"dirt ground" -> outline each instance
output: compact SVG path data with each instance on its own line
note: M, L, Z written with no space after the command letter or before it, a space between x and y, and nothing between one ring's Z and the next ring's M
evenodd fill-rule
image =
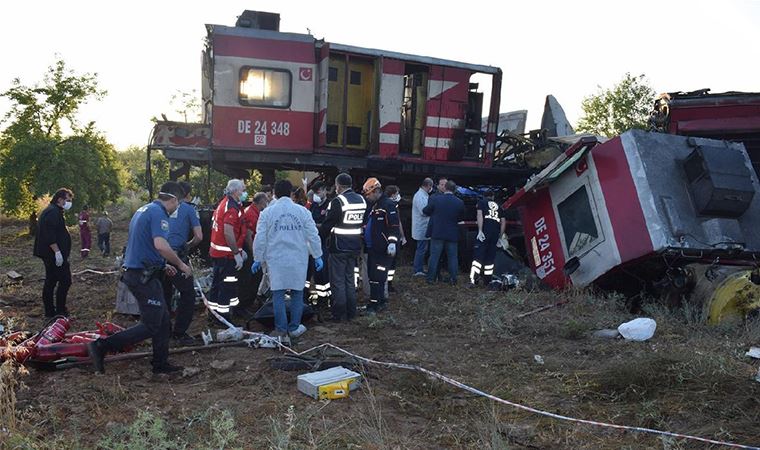
M611 328L633 318L619 298L594 296L584 291L557 293L514 291L505 294L445 285L430 286L410 276L409 267L401 267L389 310L375 318L361 317L347 325L307 323L309 330L295 346L299 351L327 341L373 359L416 364L442 373L507 400L574 417L678 432L746 444L760 444L760 383L753 380L759 363L744 356L749 346L760 344L760 323L729 327L709 327L697 323L685 313L651 305L645 311L659 324L654 338L644 343L591 337L593 330ZM719 448L698 443L559 421L495 403L414 372L367 366L364 385L347 399L319 402L299 393L296 387L296 374L271 368L267 359L281 355L272 349L226 348L173 355L173 363L199 369L193 376L151 376L147 359L109 363L106 375L94 375L88 366L55 372L21 371L13 379L21 382L13 410L15 424L6 416L0 430L0 448L278 448L343 448L382 449L389 448L556 449ZM4 221L0 233L0 321L6 328L36 330L44 323L41 305L42 263L31 255L32 241L22 223ZM117 278L89 274L75 277L69 298L74 330L92 329L95 321L112 320L127 327L135 321L113 313ZM102 258L96 250L86 261L78 257L78 232L71 228L74 245L72 270L113 268L113 258ZM120 249L126 237L126 216L115 211L116 222L111 248ZM568 298L568 304L522 318L516 315ZM197 335L206 327L205 313L199 308L190 332ZM25 276L22 285L9 285L5 273L12 268ZM230 369L216 369L213 364L231 361ZM12 400L5 392L5 412Z

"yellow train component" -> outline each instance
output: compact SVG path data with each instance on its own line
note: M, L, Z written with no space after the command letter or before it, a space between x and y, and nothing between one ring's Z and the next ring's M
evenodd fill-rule
M331 55L329 63L328 86L327 131L327 145L357 149L366 150L368 145L373 114L375 97L375 70L373 61L355 58L349 58L347 68L345 55Z
M715 289L707 304L708 315L707 320L709 324L715 324L726 321L739 321L744 319L748 313L756 309L760 308L760 286L753 283L750 279L752 272L751 270L741 270L728 275Z

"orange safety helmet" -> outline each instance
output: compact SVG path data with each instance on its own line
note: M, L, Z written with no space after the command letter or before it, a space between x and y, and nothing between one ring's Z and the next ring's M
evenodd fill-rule
M380 189L382 188L381 184L377 178L373 177L371 177L366 180L363 186L362 191L363 194L366 195L370 193L376 189Z

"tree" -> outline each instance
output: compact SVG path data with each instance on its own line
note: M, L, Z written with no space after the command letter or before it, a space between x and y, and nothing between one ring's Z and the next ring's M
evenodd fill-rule
M582 132L611 137L618 135L632 128L647 129L649 116L655 96L655 92L648 83L645 75L632 76L630 73L626 73L621 81L610 89L603 89L599 87L598 93L584 98L582 105L583 115L579 121L576 130Z
M202 109L201 100L196 89L194 89L189 92L178 90L172 95L170 102L176 113L183 118L184 123L193 122L200 122L202 118Z
M0 95L7 98L12 106L1 123L9 123L0 135L0 197L5 213L17 217L26 216L36 209L35 198L50 194L62 186L69 187L75 192L75 202L81 206L87 204L98 210L118 198L125 177L113 147L95 127L93 121L83 126L76 120L80 106L92 99L100 99L107 93L98 87L97 74L76 74L67 68L63 59L58 59L48 70L41 84L26 86L18 78L13 80L11 87Z
M214 204L222 194L230 177L216 170L212 170L209 184L207 169L203 167L192 166L187 181L191 184L195 196L200 197L202 204ZM138 193L144 201L148 200L146 169L146 151L145 147L131 146L127 150L118 152L118 156L123 166L130 175L126 183L127 188ZM154 151L151 155L151 168L154 187L158 189L164 182L169 181L169 161L160 152ZM261 186L261 176L259 172L254 170L246 183L248 192L253 193Z

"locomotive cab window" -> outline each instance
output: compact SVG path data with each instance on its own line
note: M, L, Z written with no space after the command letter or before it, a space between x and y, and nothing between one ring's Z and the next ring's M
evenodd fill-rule
M288 108L291 103L291 93L292 77L290 71L279 69L244 67L240 70L239 93L239 100L242 105L249 106L259 106L279 108Z
M585 184L578 189L557 205L557 209L561 224L566 249L569 257L577 256L585 250L589 249L599 242L600 235L597 220L592 210L589 194Z

